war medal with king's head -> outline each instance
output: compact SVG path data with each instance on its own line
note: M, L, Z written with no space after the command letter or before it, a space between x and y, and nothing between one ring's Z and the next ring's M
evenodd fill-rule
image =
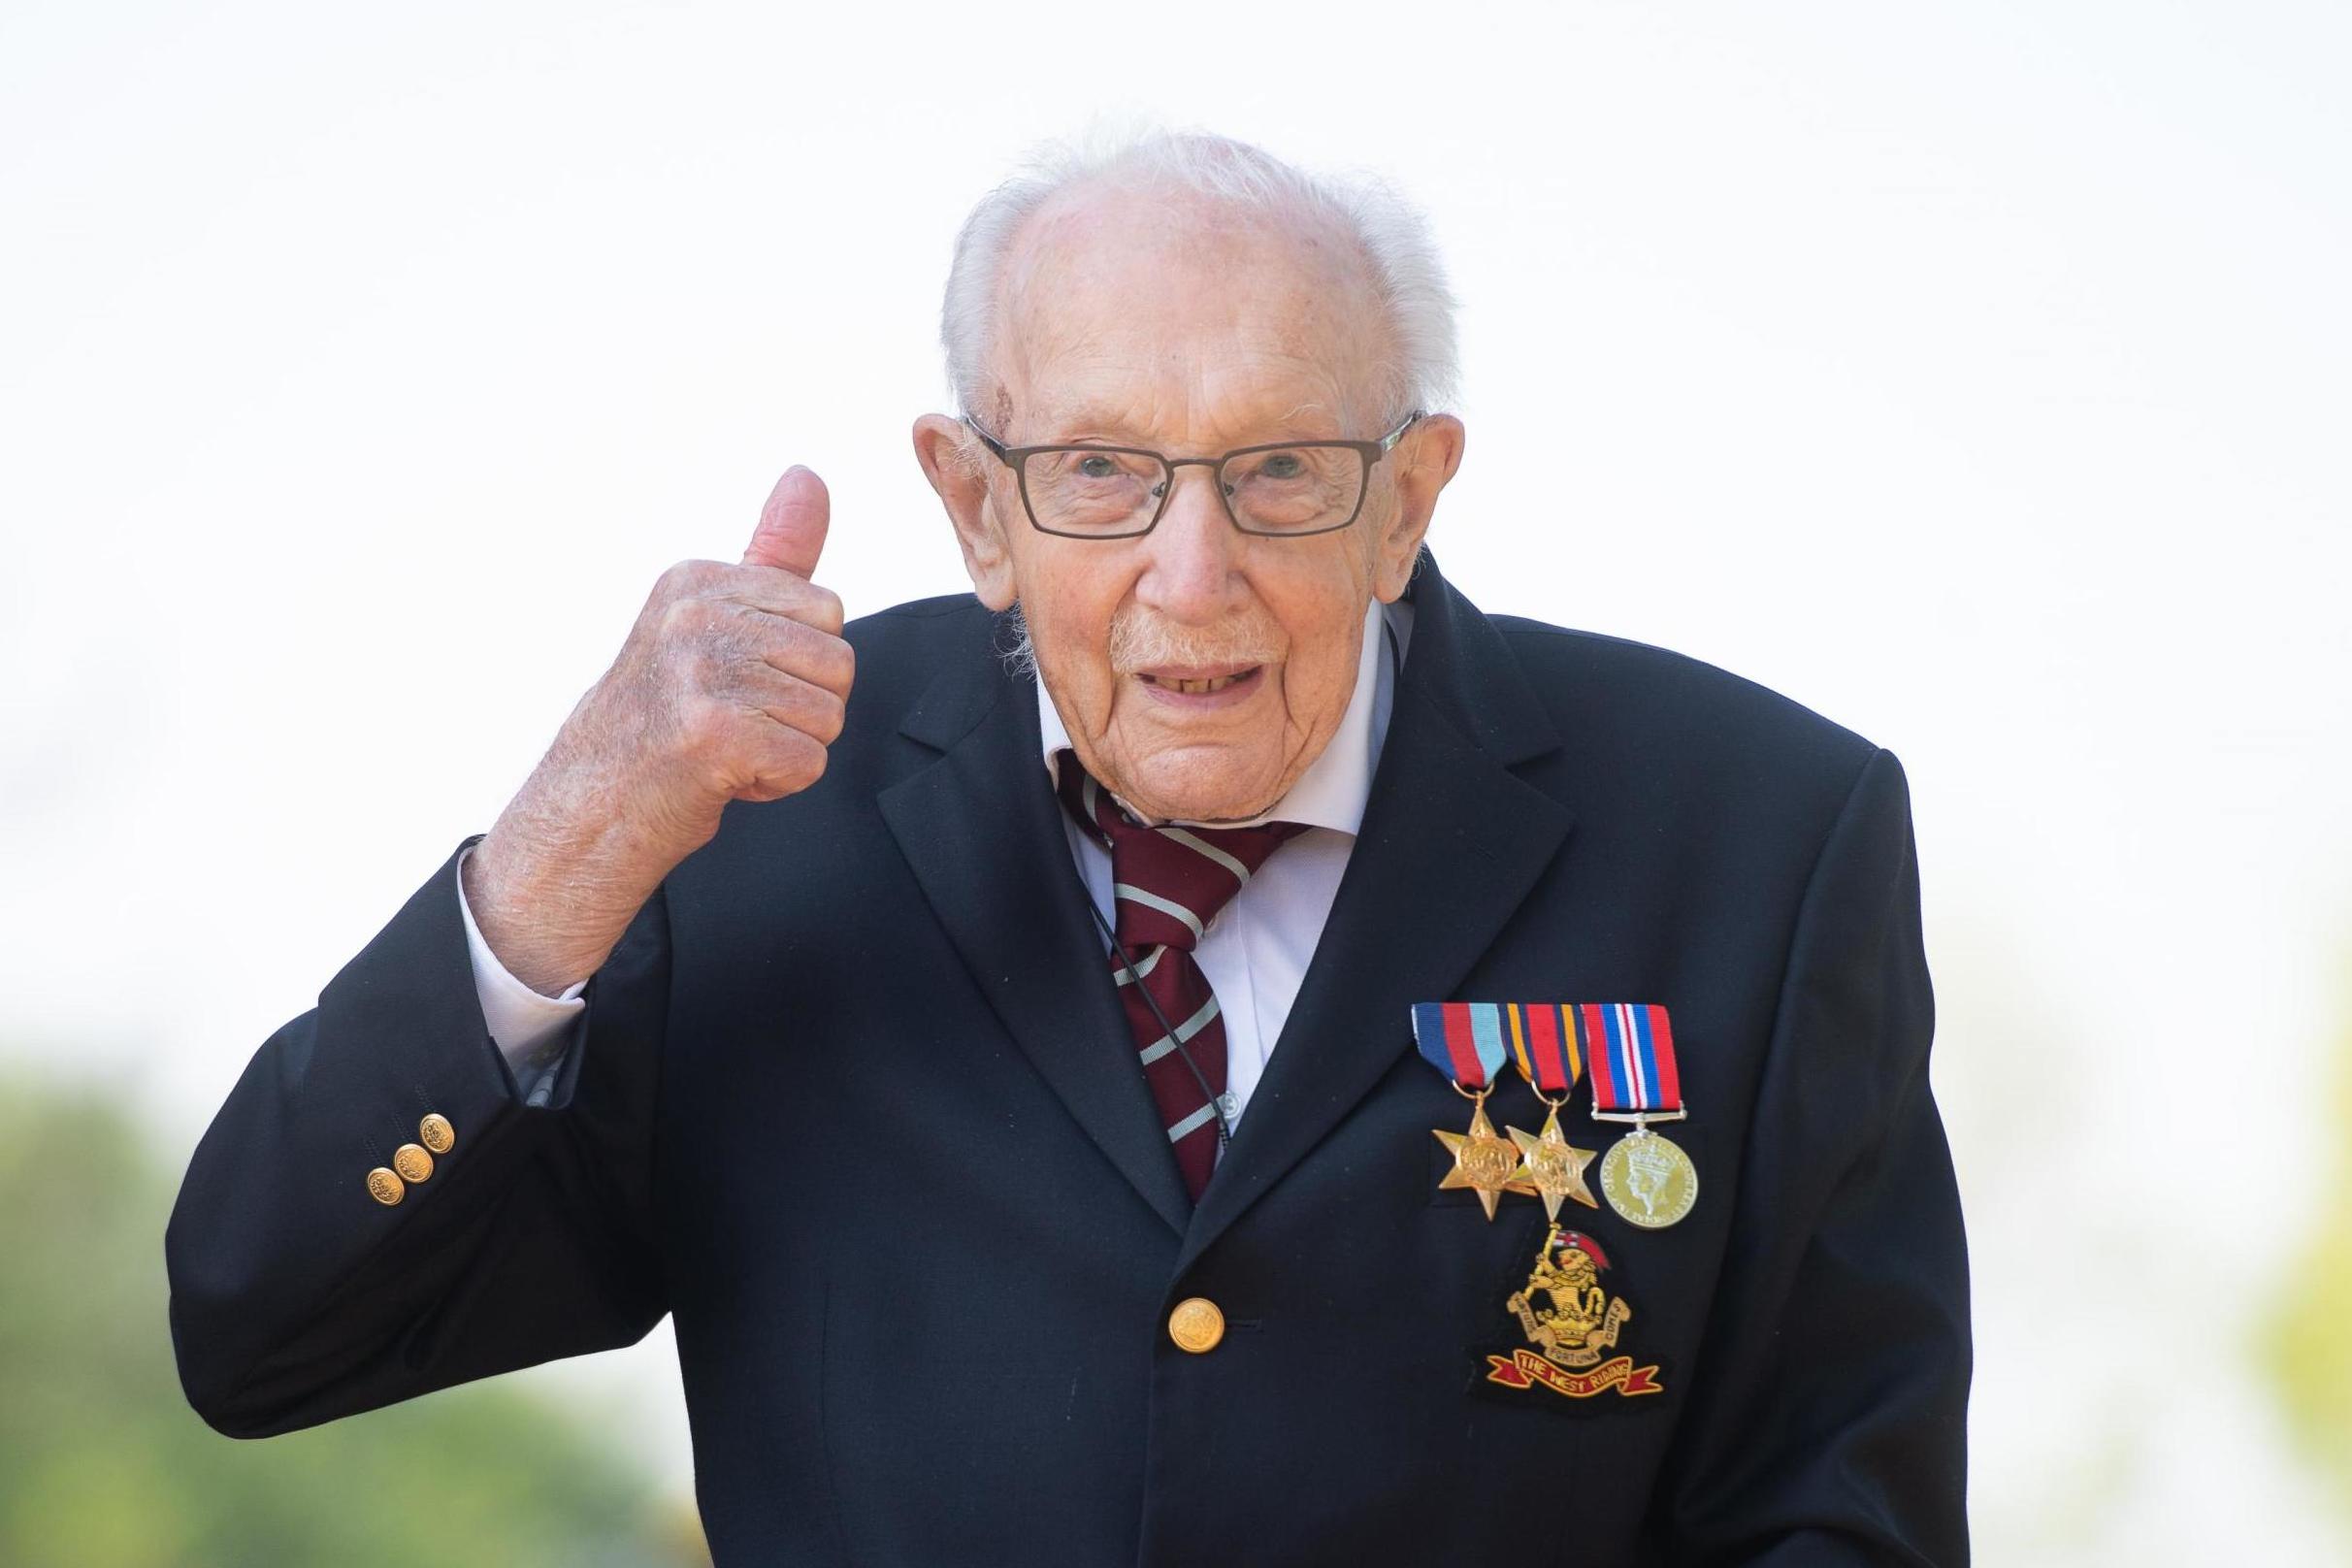
M1611 1207L1629 1223L1647 1229L1673 1225L1690 1212L1698 1192L1698 1179L1689 1158L1677 1144L1649 1128L1650 1122L1684 1120L1672 1030L1666 1007L1652 1004L1583 1004L1573 1009L1578 1032L1590 1066L1594 1120L1630 1123L1634 1129L1610 1149L1601 1165L1601 1186Z
M1600 1206L1584 1181L1584 1170L1594 1157L1593 1152L1571 1147L1560 1130L1558 1115L1583 1074L1583 1060L1573 1024L1560 1004L1511 1004L1503 1006L1513 1060L1519 1071L1547 1106L1548 1114L1540 1132L1532 1135L1514 1126L1505 1128L1520 1155L1507 1190L1541 1197L1550 1223L1557 1224L1561 1202L1568 1197L1595 1209Z
M1419 1054L1474 1105L1472 1120L1464 1134L1433 1129L1433 1135L1453 1154L1454 1166L1440 1182L1441 1189L1468 1188L1476 1192L1489 1221L1493 1219L1499 1194L1507 1190L1520 1160L1513 1143L1497 1135L1484 1109L1506 1056L1497 1005L1452 1002L1414 1004L1411 1017Z

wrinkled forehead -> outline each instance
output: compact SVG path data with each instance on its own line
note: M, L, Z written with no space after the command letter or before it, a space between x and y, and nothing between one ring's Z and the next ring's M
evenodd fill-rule
M1360 249L1337 223L1310 215L1266 212L1186 191L1083 188L1061 193L1030 218L1015 241L1000 286L996 361L1001 413L1027 441L1113 437L1209 447L1295 435L1360 436L1380 416L1389 333Z

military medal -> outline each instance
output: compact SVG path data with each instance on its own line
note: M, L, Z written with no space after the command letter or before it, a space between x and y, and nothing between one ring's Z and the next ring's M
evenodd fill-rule
M1690 1212L1698 1192L1698 1177L1686 1154L1672 1141L1649 1129L1649 1122L1685 1119L1667 1008L1653 1004L1581 1004L1573 1010L1577 1030L1590 1068L1595 1121L1630 1123L1634 1128L1610 1150L1601 1164L1601 1188L1612 1208L1629 1223L1647 1229L1674 1225Z
M1418 1051L1456 1091L1474 1103L1473 1117L1465 1134L1432 1129L1433 1134L1454 1157L1454 1166L1439 1184L1441 1189L1469 1188L1476 1192L1489 1221L1494 1217L1498 1195L1507 1189L1520 1161L1514 1144L1496 1134L1483 1108L1503 1063L1506 1052L1496 1004L1415 1003L1411 1014Z
M1558 1111L1568 1100L1584 1070L1574 1025L1559 1004L1512 1004L1503 1005L1513 1063L1549 1110L1540 1132L1532 1135L1514 1126L1505 1128L1520 1157L1506 1190L1541 1197L1550 1222L1556 1226L1561 1201L1570 1197L1591 1208L1600 1206L1584 1181L1584 1171L1595 1154L1570 1146L1559 1128Z

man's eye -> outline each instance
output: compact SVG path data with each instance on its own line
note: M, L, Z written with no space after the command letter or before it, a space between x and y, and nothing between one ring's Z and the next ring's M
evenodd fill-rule
M1085 456L1078 465L1078 474L1083 477L1094 479L1105 479L1118 476L1120 471L1117 464L1109 457L1098 455Z
M1282 480L1299 477L1304 474L1304 464L1297 453L1283 452L1267 455L1259 467L1259 475L1269 479Z

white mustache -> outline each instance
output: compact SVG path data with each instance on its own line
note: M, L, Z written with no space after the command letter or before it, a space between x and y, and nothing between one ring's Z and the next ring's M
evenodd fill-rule
M1114 670L1125 675L1155 668L1181 667L1257 666L1277 662L1284 642L1278 630L1263 613L1209 628L1190 628L1162 622L1129 607L1115 616L1110 629L1108 659Z

